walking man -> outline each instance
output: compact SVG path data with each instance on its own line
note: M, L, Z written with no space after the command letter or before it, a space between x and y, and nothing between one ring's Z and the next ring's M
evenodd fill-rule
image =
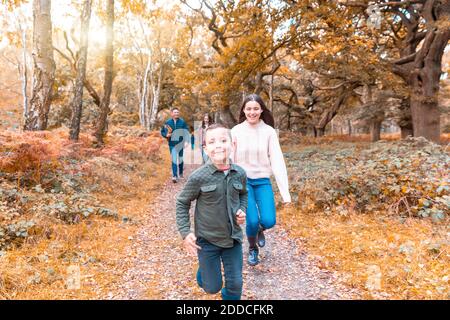
M183 178L183 169L184 165L183 160L183 153L184 147L188 146L189 136L189 132L188 127L186 123L180 116L180 112L178 108L175 107L171 109L171 119L167 120L161 129L161 135L168 140L170 155L171 153L172 169L172 173L173 175L172 180L175 184L179 178Z

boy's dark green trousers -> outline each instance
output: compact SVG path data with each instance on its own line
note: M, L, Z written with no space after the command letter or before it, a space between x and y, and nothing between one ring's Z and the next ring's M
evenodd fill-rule
M202 249L198 250L199 268L197 274L197 281L199 285L205 292L213 294L221 292L223 300L241 300L243 283L242 274L243 263L242 244L235 240L233 248L222 248L214 245L202 238L198 238L197 243ZM222 271L222 263L223 263L225 281L225 285L223 288Z

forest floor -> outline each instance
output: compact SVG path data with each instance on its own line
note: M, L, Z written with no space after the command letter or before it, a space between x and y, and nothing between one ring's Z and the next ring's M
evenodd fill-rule
M3 153L0 163L3 172L0 176L0 298L7 299L220 299L220 295L207 295L195 285L196 259L184 252L175 222L175 198L185 182L174 184L170 181L170 167L167 147L155 132L147 136L128 130L114 129L105 149L98 151L88 149L89 141L85 136L76 150L62 143L67 133L62 131L37 137L33 134L23 139L29 143L37 143L41 151L40 139L50 141L59 161L69 161L56 168L39 166L39 170L51 170L51 176L18 174L9 157L15 152ZM244 299L449 299L449 251L448 196L448 176L439 175L449 167L448 152L445 147L425 146L424 155L432 160L419 163L424 167L405 167L418 174L409 178L423 185L427 182L440 192L430 191L425 195L417 194L421 189L406 180L411 190L400 187L399 194L417 208L414 214L404 216L397 207L392 214L388 211L397 200L397 185L390 180L386 182L393 191L384 198L378 195L368 199L372 207L355 202L355 194L347 194L337 199L322 198L315 189L307 188L311 176L335 184L321 176L323 170L334 177L347 178L347 171L338 166L345 159L345 168L352 168L361 181L352 176L347 179L353 183L365 183L375 176L362 176L358 170L366 170L358 165L366 156L374 158L373 175L380 174L377 170L386 158L377 159L372 153L382 154L376 147L388 149L389 154L402 153L405 146L387 140L378 145L362 141L331 142L340 138L323 138L321 143L312 142L289 144L282 137L294 198L297 202L294 207L278 209L278 225L267 233L267 246L261 249L261 264L253 268L244 263ZM23 144L3 133L0 138L12 150L24 156ZM428 170L429 181L421 181L422 170ZM197 166L188 164L186 176ZM316 185L327 189L328 193L344 191ZM416 148L415 141L407 143L406 148ZM362 214L357 205L365 205L365 210ZM374 190L361 188L361 192L370 193ZM320 206L328 201L337 205ZM244 261L248 248L244 244ZM392 172L380 171L390 176Z

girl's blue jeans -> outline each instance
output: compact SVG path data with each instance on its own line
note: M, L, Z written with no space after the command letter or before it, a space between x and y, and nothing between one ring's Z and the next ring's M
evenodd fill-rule
M265 229L271 229L276 223L276 210L273 189L269 178L265 178L253 179L247 178L248 202L248 206L246 216L246 229L247 237L256 237L256 236L261 225Z
M202 249L198 250L199 268L197 272L197 281L199 286L207 293L214 294L221 291L223 300L240 300L242 293L243 282L242 275L243 260L242 249L242 244L235 240L233 248L222 248L215 245L202 238L198 238L197 243ZM225 285L223 288L222 271L222 263L224 268Z

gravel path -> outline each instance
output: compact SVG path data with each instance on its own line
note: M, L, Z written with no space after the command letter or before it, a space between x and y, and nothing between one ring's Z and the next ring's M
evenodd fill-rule
M220 299L219 295L207 295L196 286L195 276L197 265L196 258L188 256L183 250L181 239L176 229L174 205L176 195L182 188L184 181L175 184L168 180L159 196L149 207L148 215L142 219L142 224L124 261L121 269L126 270L123 275L123 280L107 298L116 299ZM247 244L244 249L244 282L243 299L278 299L289 300L312 299L349 299L357 297L357 293L341 284L336 274L319 268L316 263L292 240L280 226L266 232L266 246L260 250L261 263L255 267L248 266L245 262L247 251ZM191 172L193 168L187 168L186 176Z

